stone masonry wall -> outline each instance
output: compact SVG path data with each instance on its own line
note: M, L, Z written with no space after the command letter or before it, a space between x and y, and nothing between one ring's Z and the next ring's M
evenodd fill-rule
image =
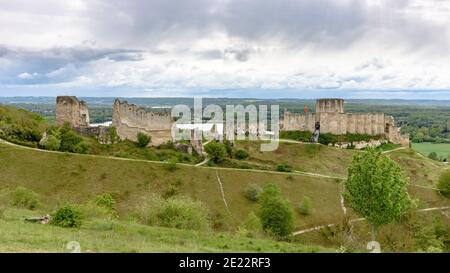
M58 96L56 100L56 125L62 125L67 122L73 127L75 128L83 126L89 126L89 115L88 108L85 102L79 100L73 96Z
M382 113L352 114L343 113L343 100L337 99L323 99L316 102L316 113L297 114L286 111L284 113L282 125L282 130L287 131L309 131L314 132L314 125L316 121L320 123L320 129L321 133L330 133L338 135L349 133L356 134L379 135L385 135L390 142L404 146L409 146L409 136L401 135L399 128L397 128L393 117L387 116Z
M172 126L174 122L169 113L164 113L148 112L144 109L132 104L128 104L127 102L121 102L117 99L115 100L113 111L113 120L112 125L115 126L118 134L121 139L127 139L133 141L137 141L137 134L141 132L152 137L151 145L159 145L173 139L172 138L171 133Z

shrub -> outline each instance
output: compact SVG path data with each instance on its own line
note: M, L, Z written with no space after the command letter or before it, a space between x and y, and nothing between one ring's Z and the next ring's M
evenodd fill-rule
M205 206L199 201L195 201L186 197L173 197L166 200L157 196L152 196L141 209L140 218L145 224L183 229L198 230L205 230L209 229L210 225L208 217L208 212Z
M169 162L163 165L163 167L167 170L172 172L173 171L177 170L179 168L177 164L175 164L177 163L173 161L169 161Z
M111 210L112 210L116 209L114 207L116 202L112 196L110 194L106 193L106 194L99 195L95 197L95 204L100 207Z
M438 156L436 152L432 152L428 155L428 159L429 158L433 160L438 160Z
M109 141L110 141L112 145L113 144L119 141L119 138L116 127L114 126L110 126L108 129L108 133Z
M290 166L285 164L278 164L276 168L277 171L280 172L291 172L292 170Z
M88 153L90 146L89 144L83 141L81 142L76 145L75 146L73 150L74 154L75 153L85 154Z
M237 159L241 160L245 159L249 157L249 155L245 150L241 149L240 149L236 151L235 151L234 155Z
M291 139L304 142L308 142L311 140L312 134L310 131L281 131L280 134L280 138L283 139Z
M40 142L40 146L46 150L57 151L59 150L61 145L61 142L56 136L50 135L46 139Z
M262 191L261 187L259 185L255 184L248 184L245 190L245 197L249 200L254 202L258 201L258 196Z
M299 213L303 215L311 215L313 212L313 208L311 199L308 197L304 197L304 198L298 208Z
M12 205L16 207L20 207L28 209L35 209L39 204L39 198L38 194L26 188L20 186L11 192L11 201Z
M68 204L66 204L58 209L52 216L51 223L53 225L68 228L77 228L81 226L82 225L83 217L80 209L72 205Z
M233 148L233 144L232 142L228 140L224 140L223 143L227 152L228 156L230 157L232 156Z
M225 145L219 142L214 142L214 141L205 145L205 150L207 154L208 154L212 161L216 162L215 163L223 161L228 155L227 150Z
M250 212L246 219L242 224L242 225L238 227L238 233L243 236L252 238L255 237L262 232L262 229L261 222L254 212Z
M80 150L80 147L77 148L77 145L83 141L82 137L76 134L73 130L64 128L63 130L62 128L60 150L66 152L76 152L76 150Z
M148 145L151 141L151 137L141 132L137 134L137 145L142 148L147 147Z
M450 198L450 171L448 170L441 174L441 175L438 181L437 187L440 193L444 196L448 198Z
M333 144L337 141L333 138L333 135L329 133L322 133L319 135L319 139L318 141L320 144L327 145L331 143L332 144Z
M276 185L272 184L267 184L264 188L263 192L259 196L260 208L259 213L259 217L263 230L274 236L279 239L284 239L290 236L294 228L293 215L292 209L288 203L286 199L283 198L279 189Z

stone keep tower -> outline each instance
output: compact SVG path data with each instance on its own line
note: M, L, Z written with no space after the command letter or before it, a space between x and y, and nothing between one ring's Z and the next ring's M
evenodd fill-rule
M328 98L324 99L318 99L316 102L316 113L338 113L343 114L344 112L344 100L342 99Z
M62 125L67 121L72 127L76 128L89 126L89 117L88 108L85 102L79 100L73 96L58 96L56 100L56 121L57 125Z

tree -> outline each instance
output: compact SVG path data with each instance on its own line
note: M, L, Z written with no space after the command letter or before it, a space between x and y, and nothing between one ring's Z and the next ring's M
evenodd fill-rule
M355 154L351 165L348 169L348 178L345 184L346 191L344 194L345 200L354 211L361 216L366 218L372 226L372 235L374 239L378 227L392 222L398 219L402 215L413 205L407 191L407 179L399 166L394 161L372 148L368 148L364 153L359 153Z
M206 152L213 161L217 163L223 161L228 155L225 145L219 142L211 142L206 145L205 146L205 150Z
M440 193L445 196L445 197L450 198L450 170L448 170L441 174L441 175L438 181L437 188L438 188Z
M432 152L428 155L428 159L429 158L433 160L438 160L438 156L436 152Z
M272 184L267 184L264 188L263 192L259 196L260 208L259 212L259 216L263 230L276 237L280 239L287 238L292 232L294 227L293 216L293 212L291 207L285 198L283 198L279 189L276 185Z
M147 147L147 146L151 141L151 137L141 132L137 134L137 138L138 142L137 141L138 146L142 148Z

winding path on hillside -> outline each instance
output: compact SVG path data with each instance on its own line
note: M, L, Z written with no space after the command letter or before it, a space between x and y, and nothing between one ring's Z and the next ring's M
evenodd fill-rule
M346 177L341 177L337 176L320 174L320 173L307 172L295 170L291 172L283 172L266 170L248 169L244 169L224 167L218 167L216 166L212 167L206 166L202 166L208 161L208 157L205 160L196 165L184 163L176 163L177 165L189 167L205 168L217 170L227 170L247 172L263 173L267 173L283 175L296 175L308 177L316 177L343 181L347 179ZM139 159L126 158L110 156L84 154L70 153L72 155L90 157L125 161L138 162L150 163L161 164L167 164L170 162L163 161L159 161ZM69 153L57 151L52 151L36 148L19 145L5 140L0 138L0 143L4 144L21 149L25 149L40 152L58 154L67 154ZM432 190L438 190L432 187L413 184L407 184L410 186L422 188ZM437 167L445 167L443 166L436 166ZM310 144L313 145L319 145L317 144ZM203 145L205 145L209 142L207 142ZM400 148L396 149L399 150Z
M294 236L307 233L309 232L316 231L323 229L323 228L335 226L338 223L332 223L330 224L326 224L317 226L310 228L297 231L293 232L292 235ZM450 209L450 206L445 206L441 207L436 207L421 209L417 210L417 212L421 212L440 211L444 211L444 214L444 215L448 217L448 215L445 211L446 210ZM367 220L364 218L356 218L354 219L349 220L349 223L353 223Z

